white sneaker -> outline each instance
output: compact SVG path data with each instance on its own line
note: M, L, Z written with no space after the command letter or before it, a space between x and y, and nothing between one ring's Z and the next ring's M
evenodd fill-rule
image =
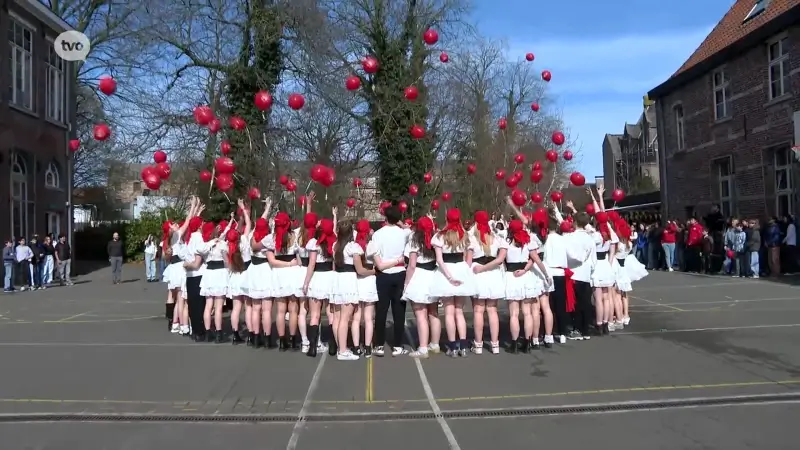
M359 359L359 356L350 351L351 350L347 350L343 352L339 352L337 355L337 360L342 361L354 361Z
M607 324L609 332L614 332L616 330L614 322L608 322Z
M416 350L409 353L409 356L413 358L421 359L425 359L429 358L429 353L428 349L424 348L421 348Z
M670 267L668 270L669 272L673 272L674 270L674 269Z
M562 335L559 335L558 338L560 344L566 344L567 340L566 336Z
M631 320L629 316L623 318L623 324L627 326L628 325L630 324L630 320Z
M310 344L306 343L303 343L301 346L301 351L302 353L306 353L308 352L310 348Z
M473 344L471 348L471 351L477 355L481 355L483 350L483 342L474 342L473 340Z
M499 354L500 352L500 346L499 342L491 342L491 353L494 354Z
M435 354L437 354L441 353L440 345L431 343L428 347L428 352Z
M404 355L410 353L405 348L401 347L393 347L392 354L393 357Z
M173 323L170 331L172 334L176 334L180 333L180 325L175 323Z

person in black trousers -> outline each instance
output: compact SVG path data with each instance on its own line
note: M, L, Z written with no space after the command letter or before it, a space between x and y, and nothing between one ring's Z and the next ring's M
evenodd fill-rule
M192 334L192 338L197 342L205 342L207 335L203 317L205 306L205 297L200 294L200 283L202 279L202 271L203 259L202 255L198 253L198 249L203 243L202 234L198 230L203 221L198 217L193 217L190 222L188 231L195 230L190 236L188 245L190 251L194 256L194 261L183 263L186 270L186 295L189 318Z

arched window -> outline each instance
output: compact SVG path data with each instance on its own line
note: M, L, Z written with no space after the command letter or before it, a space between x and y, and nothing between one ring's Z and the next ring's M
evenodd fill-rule
M11 212L11 216L12 232L15 238L26 236L30 230L28 228L29 223L28 218L29 213L28 205L27 167L24 157L14 151L11 158L11 203L12 207Z
M60 180L58 168L54 162L50 162L47 169L45 173L45 186L49 188L60 188Z
M15 152L12 157L12 175L16 178L20 178L24 179L24 178L27 173L27 169L23 158L22 158Z

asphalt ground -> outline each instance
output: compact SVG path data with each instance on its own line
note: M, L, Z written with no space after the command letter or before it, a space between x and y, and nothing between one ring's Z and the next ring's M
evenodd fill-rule
M419 361L406 357L340 362L328 356L312 359L298 353L257 350L225 344L198 344L168 333L163 317L164 285L139 281L138 268L125 266L126 282L114 287L106 270L85 276L74 286L0 296L0 447L64 449L217 448L221 445L256 446L269 449L446 448L477 449L499 444L515 449L541 444L563 448L744 448L797 448L790 429L800 416L795 401L800 392L800 288L789 283L657 272L636 284L631 303L632 322L624 331L582 342L572 342L528 355L486 354L457 360L439 356ZM409 334L414 335L413 315L408 313Z

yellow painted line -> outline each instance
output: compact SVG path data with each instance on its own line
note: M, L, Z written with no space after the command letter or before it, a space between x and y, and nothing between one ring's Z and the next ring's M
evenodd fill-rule
M631 294L630 298L643 301L655 306L663 307L675 311L679 311L681 312L685 311L683 309L668 305L659 303L651 300L646 299L642 297L636 296L632 296ZM630 305L633 306L635 305Z
M162 316L153 315L151 316L131 317L114 319L92 320L72 320L64 321L72 318L69 318L53 321L29 321L19 320L16 322L4 322L0 323L0 326L4 325L23 324L79 324L102 323L107 323L124 322L146 320L157 318Z
M365 397L366 403L372 403L374 398L373 375L374 371L373 358L367 359L366 372L366 388Z
M87 312L77 314L61 319L52 322L57 323L61 323L70 321L72 319L78 318L87 315L91 313L91 311L85 311ZM50 322L51 321L48 321L46 322Z
M796 385L800 384L800 380L796 379L779 381L766 381L683 385L601 389L591 390L582 390L542 393L460 397L442 398L436 398L436 402L445 402L452 403L456 402L479 401L508 400L576 396L644 392L660 392L707 389L734 388L768 386ZM98 400L40 399L17 398L0 398L0 403L80 404L163 405L172 405L178 407L185 407L190 401L151 401L102 399ZM377 404L428 403L429 399L375 400L368 401L352 400L337 400L311 401L312 404L328 405L347 404L365 404L370 403ZM303 404L302 400L276 400L271 402L260 402L265 405L272 403L291 404Z
M723 313L727 312L736 313L767 312L796 312L800 311L800 308L786 308L764 309L747 309L741 310L737 308L736 311L728 309L727 310L722 307L717 307L701 309L693 309L671 310L663 311L641 310L631 307L630 309L631 313L642 314L664 314L685 313L708 312L716 312ZM729 305L730 307L735 305Z

